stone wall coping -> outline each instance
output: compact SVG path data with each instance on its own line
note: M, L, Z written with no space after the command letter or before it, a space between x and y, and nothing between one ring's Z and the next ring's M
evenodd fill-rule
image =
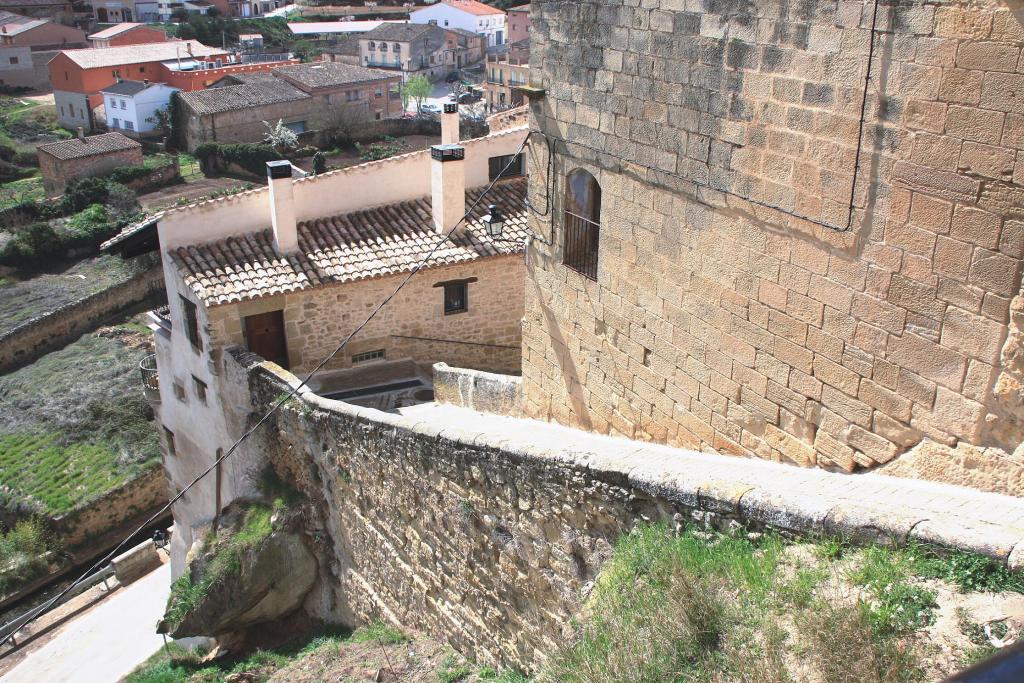
M409 409L406 415L391 414L320 397L304 386L298 395L307 405L380 428L403 429L428 438L455 442L465 449L488 449L515 460L531 461L531 466L563 467L583 472L605 484L635 488L651 496L696 509L733 515L739 519L797 533L841 535L860 542L903 543L914 540L949 548L976 552L1000 561L1013 570L1024 570L1024 499L934 482L898 478L876 473L846 474L745 458L693 451L590 433L551 423L481 413L451 405L426 404ZM261 372L293 388L300 384L296 376L252 355L234 353L249 372Z

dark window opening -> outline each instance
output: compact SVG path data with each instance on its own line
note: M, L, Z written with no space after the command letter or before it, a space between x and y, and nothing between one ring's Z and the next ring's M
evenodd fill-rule
M198 399L203 403L207 403L207 384L198 378L193 376L194 389Z
M379 349L371 351L351 355L351 362L354 364L375 360L381 360L385 359L385 349Z
M489 180L493 181L499 178L517 177L524 175L523 164L523 153L513 155L507 155L492 157L489 158Z
M187 335L194 349L198 351L202 351L202 344L199 329L196 304L183 296L179 296L182 305L185 327Z
M167 449L168 455L176 455L176 449L175 444L174 433L170 430L165 427L163 428Z
M576 169L567 176L565 192L563 264L572 269L593 280L597 280L600 221L601 188L594 176L582 169Z
M458 282L446 283L444 286L444 311L445 315L460 313L468 311L468 283L464 281Z

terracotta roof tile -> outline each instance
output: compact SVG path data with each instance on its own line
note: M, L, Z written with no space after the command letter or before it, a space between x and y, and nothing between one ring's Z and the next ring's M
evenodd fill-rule
M169 253L187 285L210 306L308 289L327 284L335 284L411 271L441 239L433 224L430 197L414 200L299 223L299 249L298 253L281 256L274 249L271 228L204 244L177 248ZM528 229L525 202L527 182L525 178L499 181L490 193L472 213L465 228L434 252L430 265L447 265L487 257L521 252ZM486 234L481 220L490 204L498 205L507 217L502 241L492 241ZM467 209L482 192L482 188L467 192Z

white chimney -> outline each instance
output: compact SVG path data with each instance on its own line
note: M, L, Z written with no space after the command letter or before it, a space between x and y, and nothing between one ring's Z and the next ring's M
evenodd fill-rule
M457 145L460 141L460 120L458 106L458 102L446 102L443 106L443 112L441 116L441 145Z
M291 162L285 160L267 162L267 166L274 240L274 246L277 252L282 255L297 252L298 247L296 217L293 193L292 170Z
M465 214L465 189L464 148L454 143L431 146L432 208L435 229L438 233L447 234Z

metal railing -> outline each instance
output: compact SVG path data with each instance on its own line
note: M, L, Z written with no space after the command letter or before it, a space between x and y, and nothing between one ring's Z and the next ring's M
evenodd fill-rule
M149 400L156 401L160 401L159 382L159 377L156 358L156 354L150 354L141 360L139 366L144 394Z
M563 264L572 269L593 280L597 279L599 235L600 224L566 210L564 214L565 238L564 245Z

